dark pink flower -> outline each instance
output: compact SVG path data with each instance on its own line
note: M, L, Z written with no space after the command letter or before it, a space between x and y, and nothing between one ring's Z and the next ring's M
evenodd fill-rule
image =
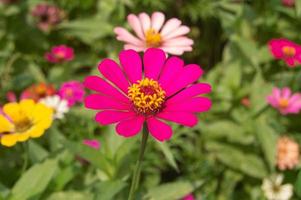
M272 94L267 97L267 100L270 105L278 110L281 114L285 115L290 113L294 113L295 114L300 112L301 108L301 94L299 93L292 94L291 90L287 87L282 89L278 88L274 88L272 92Z
M54 63L59 63L67 61L72 61L74 57L74 52L73 48L69 47L65 45L60 45L52 47L51 51L46 53L45 55L45 59L49 62Z
M85 106L90 109L99 110L95 118L98 123L105 125L117 123L116 129L117 133L125 137L131 137L137 135L141 130L144 123L146 123L150 134L156 139L160 141L170 140L172 133L172 128L164 121L171 121L185 126L192 127L196 125L198 121L197 113L209 111L211 104L211 100L200 95L211 92L211 86L208 84L195 82L203 75L203 70L197 64L189 64L185 66L183 60L177 57L166 58L166 54L162 49L151 48L145 51L142 61L139 54L133 50L124 50L119 55L120 65L110 59L105 59L99 64L98 69L106 79L96 76L90 76L85 79L84 84L87 88L97 92L97 93L88 95L85 100Z
M290 67L294 67L299 64L301 64L301 46L296 44L293 42L286 39L281 38L279 39L273 39L269 41L269 47L271 52L276 59L280 59L285 61L286 64Z
M181 200L195 200L194 196L191 194L186 195L188 196L183 197L183 199Z
M282 0L282 4L287 7L294 7L295 5L295 0Z
M99 150L100 146L100 142L98 140L94 139L88 140L90 139L85 139L84 141L83 139L83 144L95 149Z
M60 97L66 100L67 100L68 104L69 107L73 106L76 102L82 102L84 97L84 87L82 83L77 81L71 81L63 83L58 92Z
M64 11L57 7L53 5L50 5L46 3L39 3L41 4L37 4L32 11L32 16L36 18L38 28L43 31L48 31L53 27L61 22L65 16L65 15Z

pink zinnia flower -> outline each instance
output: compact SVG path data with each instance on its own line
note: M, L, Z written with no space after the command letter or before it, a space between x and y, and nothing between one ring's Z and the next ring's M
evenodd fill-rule
M31 13L34 18L35 16L37 23L37 27L41 30L46 32L50 30L56 25L60 23L64 18L65 16L65 12L56 6L47 4L48 3L38 3L33 9Z
M271 52L276 59L280 59L284 60L286 64L290 67L294 67L298 64L301 64L301 46L298 45L293 42L286 39L281 38L279 39L273 39L270 41L269 42L269 47Z
M192 194L188 194L188 195L182 198L182 200L195 200L194 196Z
M60 45L52 47L51 51L46 53L45 55L45 59L49 62L54 63L60 63L66 61L72 61L74 58L74 52L73 48L69 47L65 45Z
M16 94L12 91L10 91L6 93L6 97L9 102L17 102L17 98Z
M88 146L97 150L100 148L100 142L98 140L94 139L88 140L90 139L85 139L84 141L83 139L83 144Z
M58 92L60 97L66 100L67 100L68 104L69 107L73 106L76 102L82 102L84 97L84 87L82 83L77 81L71 81L63 83Z
M301 108L301 94L299 93L292 94L291 90L288 88L286 87L282 89L276 88L273 89L272 94L267 97L267 100L270 105L275 108L279 110L281 114L285 115L291 113L299 113L299 112Z
M282 4L287 7L294 7L295 5L295 0L282 0Z
M293 140L285 136L280 138L279 138L277 142L277 165L279 169L284 170L289 169L293 169L299 162L299 145Z
M166 58L165 52L160 49L150 48L144 53L143 62L138 53L133 50L124 50L119 55L120 65L110 59L105 59L99 64L98 69L107 80L105 80L97 76L90 76L85 79L84 84L87 88L95 91L98 93L89 95L85 98L85 107L101 111L97 113L95 120L99 123L103 125L118 123L116 127L117 133L125 137L130 137L139 133L144 123L146 123L150 134L159 141L164 141L170 139L172 135L172 129L165 121L171 121L183 125L191 127L197 124L198 119L195 113L208 111L211 106L211 102L208 98L199 96L211 92L211 85L204 83L195 83L204 72L197 64L191 64L184 66L184 61L177 57Z
M117 39L126 43L124 46L124 49L131 49L135 50L139 52L151 47L160 48L167 53L175 55L182 55L186 51L192 51L193 40L192 40L185 36L190 31L189 27L182 25L180 20L175 18L169 19L164 25L165 19L165 15L160 12L155 12L150 16L145 13L141 13L137 16L133 14L128 15L127 19L129 24L137 36L133 36L130 32L125 29L120 27L115 27L114 31L117 35Z

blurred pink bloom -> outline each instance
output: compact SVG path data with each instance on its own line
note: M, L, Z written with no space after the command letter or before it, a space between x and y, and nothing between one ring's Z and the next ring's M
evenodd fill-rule
M16 102L17 100L16 94L14 92L10 91L8 93L7 91L6 97L9 102Z
M244 96L241 100L241 104L245 106L246 107L250 107L251 106L251 102L249 97L247 95L245 98Z
M295 5L295 0L282 0L282 4L285 6L290 7L294 7Z
M195 200L194 196L192 194L188 194L188 195L182 198L182 200Z
M148 48L152 47L159 48L163 50L167 53L175 55L182 55L186 51L192 51L193 40L192 40L185 36L186 34L190 32L190 28L181 24L182 22L178 19L174 18L170 19L165 23L165 15L160 12L155 12L150 16L145 13L141 13L137 16L133 14L128 15L127 19L130 26L133 30L136 36L132 35L129 31L121 27L117 27L113 30L117 35L117 40L125 42L124 49L132 49L139 52L144 51Z
M293 169L299 162L299 145L293 140L289 138L284 136L284 137L279 138L277 142L277 165L280 170Z
M84 141L83 139L83 144L89 146L90 147L98 150L100 147L100 142L98 140L94 139L88 140L90 139L85 139Z
M96 92L96 93L88 95L85 99L86 108L100 111L96 115L95 120L102 125L117 124L116 129L117 133L125 137L132 137L136 135L141 131L144 124L147 124L150 134L157 140L162 142L170 139L173 133L171 127L166 121L174 122L185 126L192 127L196 125L198 121L197 113L206 112L211 108L211 100L203 95L211 92L211 85L204 83L197 83L197 80L202 76L203 72L199 65L193 64L184 65L184 61L177 57L171 57L167 59L164 51L156 48L150 48L145 51L142 60L138 53L133 50L123 50L119 55L120 65L110 59L105 59L99 64L98 69L106 79L96 76L88 76L83 83L85 87Z
M276 88L273 89L272 94L267 97L267 100L270 105L275 108L278 109L281 114L285 115L291 113L299 113L301 109L301 94L299 93L292 94L291 90L288 88L286 87L282 89Z
M60 97L66 100L67 100L68 104L69 107L73 106L76 102L81 102L83 101L84 93L84 87L82 83L77 81L70 81L62 84L60 88L58 93Z
M60 63L65 61L69 61L73 60L74 56L74 52L73 48L69 47L65 45L60 45L52 47L51 51L46 53L45 55L45 59L50 62L53 63Z
M280 59L284 60L286 64L290 67L294 67L299 64L301 64L301 46L293 42L286 39L281 38L279 39L273 39L269 41L269 47L271 52L276 59Z
M46 32L50 30L53 27L61 22L65 16L65 15L64 11L57 7L53 5L50 5L46 3L40 3L35 6L31 13L33 17L35 17L37 21L37 25L39 29Z

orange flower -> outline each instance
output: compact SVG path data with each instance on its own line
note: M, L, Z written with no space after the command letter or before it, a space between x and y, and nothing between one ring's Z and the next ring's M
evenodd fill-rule
M285 136L280 138L279 137L277 144L277 165L280 170L293 169L299 162L299 145L293 140Z
M36 84L32 85L23 91L21 95L21 99L32 99L37 102L38 101L42 98L49 96L51 96L55 94L56 92L55 87L54 89L53 85L44 83L38 83L40 84Z

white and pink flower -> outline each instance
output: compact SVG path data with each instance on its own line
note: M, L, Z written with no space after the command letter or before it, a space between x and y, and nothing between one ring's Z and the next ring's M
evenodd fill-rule
M133 30L135 34L135 36L124 28L120 27L116 27L114 31L117 35L117 40L125 42L124 49L132 49L139 52L144 51L148 48L152 47L159 48L165 51L166 53L176 55L181 55L187 51L192 51L193 40L188 38L186 35L190 32L190 28L182 24L180 20L176 18L171 18L165 22L165 15L160 12L155 12L150 16L145 13L141 13L137 15L132 14L128 15L127 19L130 26Z

